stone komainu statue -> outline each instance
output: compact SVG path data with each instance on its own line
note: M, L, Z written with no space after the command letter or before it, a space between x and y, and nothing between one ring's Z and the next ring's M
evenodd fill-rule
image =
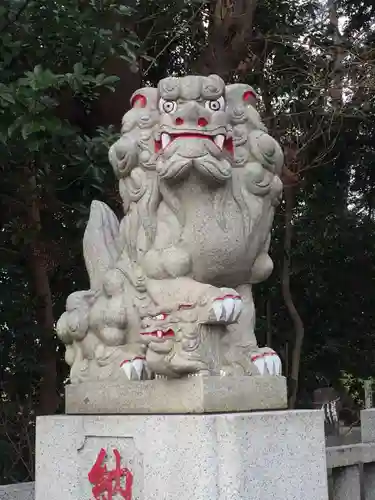
M282 192L280 173L283 162L283 153L278 143L270 137L255 107L256 97L252 88L243 84L226 85L217 75L207 77L191 76L163 79L157 88L145 88L136 92L131 99L131 109L123 117L120 139L110 148L109 158L118 179L124 214L121 222L103 202L93 201L83 244L85 261L90 280L90 290L72 293L67 300L66 310L57 323L57 333L66 346L66 360L71 368L70 377L72 384L87 380L120 379L142 380L160 376L171 378L193 375L277 375L281 373L281 361L272 349L258 347L254 332L255 320L252 285L266 279L274 267L268 253L274 212Z

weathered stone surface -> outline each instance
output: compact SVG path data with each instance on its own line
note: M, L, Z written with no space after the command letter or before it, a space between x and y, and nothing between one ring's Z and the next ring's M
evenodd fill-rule
M179 78L169 77L160 81L157 88L142 88L131 97L131 109L123 116L121 135L109 150L109 160L118 179L124 214L121 222L104 202L93 201L83 244L85 261L90 280L90 289L72 293L67 299L66 310L57 323L57 334L66 346L66 361L71 366L70 379L73 384L94 381L118 381L152 379L152 373L178 379L192 374L240 376L245 375L281 375L281 360L271 348L259 348L254 332L255 314L252 286L266 279L272 271L273 264L268 252L274 213L282 192L281 173L284 155L280 146L268 133L256 108L257 99L254 90L246 84L227 84L218 76L189 75Z
M233 412L260 410L283 409L287 407L287 399L286 382L284 377L267 376L217 377L203 377L198 376L181 379L169 380L158 379L151 381L115 383L101 382L92 382L66 386L66 413L71 414L81 413L86 414L96 414L193 413Z
M121 467L129 469L133 475L132 500L309 500L328 500L323 424L323 415L318 411L302 411L289 411L225 414L193 415L67 416L39 417L37 421L36 476L36 500L88 500L93 497L88 475L102 448L108 453L105 463L109 471L113 470L115 463L113 450L117 450L121 458Z
M361 489L360 468L359 464L355 464L357 465L347 466L348 467L334 469L332 472L332 488L333 494L332 498L342 500L361 500Z
M371 452L375 446L375 407L361 411L361 434L363 443L367 443L368 446L364 445L364 449L368 448L368 458L373 458ZM367 460L368 464L364 459L363 472L363 478L364 498L367 500L375 500L375 464L369 460Z
M375 443L359 443L355 444L327 447L327 466L329 469L334 468L343 468L362 463L371 463L375 462Z
M22 483L14 484L10 485L0 486L0 500L35 500L34 487L34 482L28 482L26 483Z
M362 442L367 443L375 443L375 408L370 408L372 409L361 410L361 428Z

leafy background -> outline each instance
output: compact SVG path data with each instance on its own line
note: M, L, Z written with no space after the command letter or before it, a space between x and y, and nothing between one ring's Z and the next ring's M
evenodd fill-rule
M261 343L268 342L281 353L289 383L291 406L310 406L313 390L327 385L349 393L361 404L363 380L373 375L375 304L374 281L375 138L374 61L375 53L374 6L370 0L314 2L303 0L180 0L151 2L147 0L3 0L0 9L0 208L0 482L4 484L33 478L34 416L63 411L63 384L67 374L62 347L55 337L54 323L63 311L68 294L88 284L80 248L91 199L102 199L120 214L116 183L107 160L108 145L114 141L132 92L144 84L154 84L165 75L181 75L192 72L220 74L225 80L251 83L261 96L261 111L272 134L282 143L286 157L283 179L285 187L284 200L276 216L272 246L275 270L271 278L255 290L258 313L257 331Z

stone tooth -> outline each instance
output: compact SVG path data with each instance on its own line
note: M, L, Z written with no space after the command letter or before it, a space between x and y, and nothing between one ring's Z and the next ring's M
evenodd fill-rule
M215 144L222 150L223 149L223 145L225 140L225 136L220 134L220 135L215 136L214 139Z
M164 149L168 146L171 141L171 136L167 133L163 132L161 135L161 139L162 149Z

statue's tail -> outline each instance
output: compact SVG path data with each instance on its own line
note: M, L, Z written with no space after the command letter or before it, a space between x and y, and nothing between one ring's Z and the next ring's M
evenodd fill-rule
M91 203L90 215L83 239L83 250L86 267L90 280L90 288L97 291L101 288L104 276L108 269L113 267L119 256L120 252L118 237L119 235L119 222L115 214L105 203L96 200Z

